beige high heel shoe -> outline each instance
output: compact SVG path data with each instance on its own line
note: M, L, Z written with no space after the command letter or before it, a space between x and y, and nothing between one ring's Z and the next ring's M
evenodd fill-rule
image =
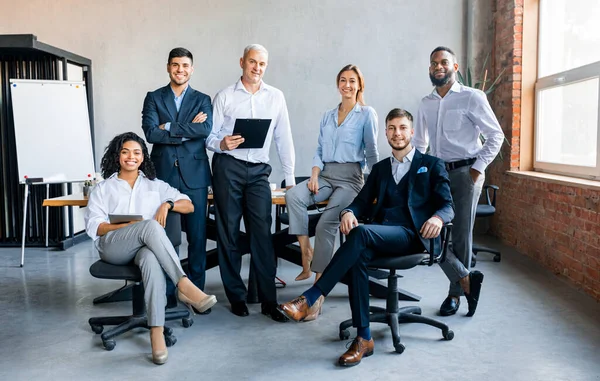
M178 289L178 298L181 302L185 304L190 308L193 313L202 313L204 312L216 304L217 302L216 296L212 295L207 295L199 301L194 301L190 299L186 296Z
M316 319L322 312L322 305L324 302L324 297L322 294L313 305L309 308L307 316L304 319L305 323L307 321L311 321L316 320Z
M157 365L161 365L167 362L168 356L168 351L165 345L165 349L160 351L155 351L153 348L152 353L152 359L153 363ZM151 344L152 342L152 332L151 334Z

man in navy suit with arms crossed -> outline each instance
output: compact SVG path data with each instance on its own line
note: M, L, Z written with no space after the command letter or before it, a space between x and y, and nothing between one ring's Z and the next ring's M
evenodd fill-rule
M413 117L409 112L401 109L392 109L386 117L386 136L392 149L392 156L381 161L374 165L365 185L351 204L340 213L340 230L348 237L338 250L318 281L298 298L280 305L280 310L292 320L301 321L310 313L313 305L321 295L326 296L345 275L349 278L349 292L353 326L357 328L357 335L347 351L339 358L338 363L343 366L359 365L363 357L373 355L374 345L369 326L369 279L367 271L367 263L376 256L398 256L420 252L430 247L430 240L434 238L434 250L438 253L441 249L440 234L442 226L453 219L454 213L448 175L443 160L418 152L411 144L413 133ZM470 276L459 279L464 266L454 255L449 254L445 260L457 268L453 279L464 286L465 295L473 295L473 312L476 305L479 289L470 290ZM362 226L358 224L357 217L364 217L368 222Z
M195 212L182 216L186 228L188 244L188 258L189 278L199 289L204 289L206 261L206 212L208 188L211 182L211 174L205 147L205 140L212 130L212 109L211 100L209 96L191 88L188 83L194 71L192 53L183 48L174 48L169 54L167 68L171 82L166 86L148 93L144 101L142 113L142 125L147 141L153 144L151 158L156 168L157 177L191 198ZM167 284L168 307L174 307L176 303L173 284Z

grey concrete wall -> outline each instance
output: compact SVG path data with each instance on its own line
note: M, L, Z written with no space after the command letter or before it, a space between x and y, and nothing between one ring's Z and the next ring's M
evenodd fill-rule
M293 1L289 0L156 1L116 0L30 0L23 2L0 0L0 34L33 33L41 41L93 59L97 162L109 140L116 134L130 130L141 134L141 106L146 92L167 84L166 62L168 51L175 46L187 47L195 56L195 72L190 85L212 96L220 89L236 81L241 73L238 62L245 45L256 42L265 45L270 52L270 62L264 81L283 90L287 99L296 149L297 175L309 174L318 134L320 117L325 110L332 108L339 102L335 79L338 70L347 63L358 64L366 78L365 100L378 111L381 127L387 112L394 107L403 107L415 113L421 97L432 90L427 73L429 53L436 45L446 45L455 49L461 58L464 53L463 25L466 11L463 0L413 0L377 1L350 0L344 1L322 0ZM280 182L283 178L274 148L271 153L273 169L271 182ZM389 156L390 149L380 128L381 157Z

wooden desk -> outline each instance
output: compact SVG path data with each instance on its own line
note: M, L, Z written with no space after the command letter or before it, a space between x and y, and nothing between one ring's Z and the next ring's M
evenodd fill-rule
M81 193L76 193L78 194L73 194L65 196L58 197L46 199L43 202L42 207L58 207L71 206L86 207L88 203L88 198Z

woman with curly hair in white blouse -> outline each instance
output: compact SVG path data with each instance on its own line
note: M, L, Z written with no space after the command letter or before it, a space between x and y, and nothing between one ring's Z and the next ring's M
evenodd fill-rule
M144 295L150 329L153 362L160 365L167 361L168 354L163 334L166 300L166 281L164 273L177 285L179 299L195 311L202 312L216 304L216 296L206 294L198 288L186 277L174 248L168 238L164 229L168 212L173 211L184 214L193 212L194 207L189 198L156 177L154 166L148 154L148 150L143 139L133 132L128 132L117 136L111 141L106 149L101 164L104 181L98 184L90 196L85 216L86 232L92 238L102 260L115 265L123 265L133 262L140 268L145 289ZM137 214L143 216L143 220L114 224L109 222L108 214Z

